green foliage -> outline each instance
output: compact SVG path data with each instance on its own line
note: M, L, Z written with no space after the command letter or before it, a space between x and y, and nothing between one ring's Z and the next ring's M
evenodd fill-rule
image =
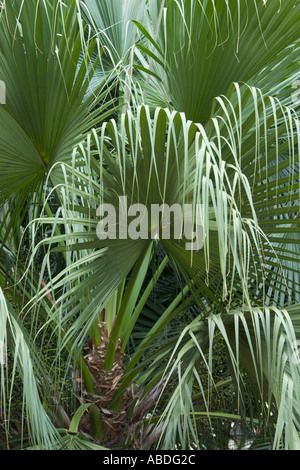
M7 103L0 106L0 446L8 448L102 450L108 441L121 448L150 448L179 449L227 448L232 422L241 423L245 439L249 437L255 447L300 449L300 369L295 347L300 339L299 224L299 167L300 129L297 103L293 102L294 85L299 79L299 36L300 4L294 0L274 1L209 0L133 1L105 0L81 1L5 0L0 13L0 79L6 83ZM180 204L203 205L204 246L200 251L187 252L184 239L135 240L99 240L97 233L99 203L109 203L118 208L118 197L126 195L129 204L144 204L149 210L153 204ZM16 413L22 423L16 445L12 437L15 402L21 403ZM108 385L109 390L104 398L95 393Z

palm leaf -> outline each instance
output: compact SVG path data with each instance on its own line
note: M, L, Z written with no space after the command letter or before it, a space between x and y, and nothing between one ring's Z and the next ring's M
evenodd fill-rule
M299 449L299 438L298 434L299 424L299 359L295 355L295 346L299 337L299 305L282 311L274 308L258 309L250 309L244 308L224 314L209 314L204 321L202 314L184 328L179 338L174 339L171 349L168 344L161 345L159 354L149 356L149 366L157 370L164 361L168 362L168 377L177 376L176 384L159 418L156 411L153 415L153 421L156 426L163 425L164 431L158 446L173 448L179 442L186 449L193 445L201 446L197 434L197 424L200 419L212 419L223 414L210 408L211 396L217 392L217 387L212 378L214 371L212 366L213 348L214 343L221 335L227 348L228 356L240 401L238 420L245 420L251 424L258 423L263 431L265 425L275 428L274 449L280 449L283 443L285 449ZM247 416L244 409L245 383L248 388L252 384L251 392L258 397L260 405L251 417ZM205 411L198 411L195 406L195 394L193 390L196 386L200 391ZM209 388L205 389L203 381L204 377L199 374L200 365L207 369ZM159 399L162 399L167 389L167 383ZM154 363L150 366L151 356ZM274 403L278 413L274 412Z
M289 100L287 104L291 105L292 85L298 75L296 63L290 69L290 63L299 59L299 35L297 25L300 13L300 6L292 0L284 2L277 1L269 2L264 6L262 1L245 2L238 0L231 2L219 0L212 0L205 2L198 0L175 0L167 3L157 41L152 41L156 36L156 26L159 22L160 6L162 2L151 2L150 16L145 25L141 23L136 23L145 37L145 45L150 53L155 52L164 65L167 95L165 97L165 106L169 106L178 111L185 112L188 119L205 124L209 120L212 102L215 97L226 93L232 82L242 82L261 87L265 93L274 92L279 83L283 84L289 95ZM164 90L160 86L159 101L155 101L154 93L147 94L149 101L145 102L152 106L160 106ZM153 56L149 54L152 63Z
M11 406L12 395L14 391L13 386L17 371L22 379L24 403L24 414L23 419L26 419L29 435L29 442L33 445L41 446L46 449L52 449L55 444L60 441L60 437L43 406L40 384L38 383L36 373L42 379L43 387L47 386L47 378L44 373L43 366L40 360L35 354L29 336L12 307L8 305L1 289L0 292L0 323L1 327L0 332L1 358L1 412L6 424L6 431L8 436L10 432ZM8 351L14 356L9 365L12 369L8 373Z
M99 123L105 117L109 104L105 102L107 80L99 85L93 95L85 96L97 62L93 64L89 61L97 41L85 43L80 30L76 14L76 2L72 1L65 4L59 0L53 2L39 1L25 2L21 0L6 2L0 16L0 49L1 55L0 76L7 85L7 103L0 108L1 118L1 148L0 161L1 201L24 191L23 199L45 180L45 176L57 161L70 161L74 145L82 140L86 132Z
M234 191L230 185L221 156L216 157L203 129L197 133L197 127L184 119L182 115L159 109L152 122L147 108L141 107L136 120L129 112L124 118L119 133L115 122L110 122L106 127L108 136L120 156L118 166L104 143L105 134L98 141L88 140L87 150L81 149L86 160L92 164L92 146L96 145L100 153L100 175L106 189L99 183L97 174L90 170L88 175L64 165L66 177L65 195L66 205L58 218L40 219L41 223L64 224L67 236L54 236L40 243L49 245L67 240L67 249L74 253L78 251L87 254L69 258L70 265L46 288L61 288L69 278L71 283L64 296L60 298L61 305L66 298L64 309L71 307L69 314L65 315L65 321L69 321L87 302L87 293L90 300L82 315L73 323L71 330L76 331L92 313L99 313L134 265L140 255L145 256L151 240L107 240L103 242L97 239L97 222L96 215L97 203L108 201L119 210L118 196L127 195L129 201L136 204L142 203L151 210L151 204L160 204L190 203L194 208L196 202L204 205L204 249L194 253L185 250L185 244L171 236L171 240L161 240L167 254L189 283L192 279L210 301L214 298L211 291L218 285L220 298L225 298L230 291L233 277L239 276L247 299L248 268L251 254L250 243L253 236L255 248L260 245L255 219L242 218L233 197ZM250 192L244 179L235 170L235 176L250 196ZM234 259L231 263L232 278L226 278L230 256ZM126 137L131 151L131 159L127 154L127 150L123 143ZM208 272L213 280L211 286L207 287ZM80 205L74 202L79 197L81 201ZM248 234L246 230L247 224L251 229ZM71 296L74 290L76 301ZM136 135L142 136L136 141Z

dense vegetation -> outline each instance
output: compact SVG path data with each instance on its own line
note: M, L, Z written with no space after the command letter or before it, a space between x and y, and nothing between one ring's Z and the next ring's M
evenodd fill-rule
M0 81L5 84L6 98L0 110L0 449L227 449L229 438L242 429L237 445L273 449L300 449L300 328L299 117L300 3L294 0L63 0L5 0L0 3ZM182 239L157 236L146 239L98 239L99 203L118 205L118 197L126 197L130 204L142 204L149 209L155 204L190 204L194 215L198 203L203 209L203 248L188 252Z

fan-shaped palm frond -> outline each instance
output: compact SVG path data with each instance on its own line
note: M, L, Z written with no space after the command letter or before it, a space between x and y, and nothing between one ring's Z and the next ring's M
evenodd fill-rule
M283 2L275 0L264 5L262 1L250 1L236 0L232 2L215 0L204 2L200 0L176 0L166 3L160 28L157 33L157 26L160 22L161 1L149 2L149 14L144 23L136 23L145 37L143 52L147 53L150 70L163 79L161 86L153 77L148 85L146 79L146 103L154 107L161 105L163 99L166 106L185 113L188 119L206 124L210 117L212 103L215 97L226 93L232 82L245 83L262 88L264 93L280 94L282 100L287 99L285 104L292 105L293 84L299 77L299 69L297 65L299 57L299 38L297 25L299 20L300 6L293 1Z
M82 4L82 13L87 23L91 29L90 33L99 38L101 46L104 48L103 67L106 63L107 68L112 70L116 65L121 64L125 67L130 63L129 55L138 38L137 34L137 29L132 20L139 21L143 21L145 10L145 0L126 0L121 3L117 0L113 0L110 2L99 0L94 1L86 0Z
M120 217L119 197L128 197L128 205L143 204L151 215L151 206L164 204L170 207L177 203L182 207L189 203L194 209L198 203L203 207L204 249L194 253L186 250L186 244L171 233L169 238L161 238L167 254L173 261L188 282L192 280L203 289L203 295L212 298L211 289L219 289L220 300L225 299L232 290L232 279L238 276L244 290L244 297L249 301L247 284L250 259L252 255L250 245L252 239L259 258L260 235L251 201L251 190L239 167L223 162L221 152L216 152L203 128L198 129L197 125L186 121L183 115L162 110L158 110L152 122L147 108L141 107L136 120L130 113L123 116L120 133L113 121L104 127L120 158L117 164L106 146L104 133L94 144L89 140L90 144L98 147L100 156L100 174L102 183L98 183L98 173L86 175L78 170L64 169L68 180L64 190L71 201L64 209L64 216L52 221L69 225L68 240L71 250L100 248L69 267L76 272L82 263L86 264L90 259L93 269L98 258L99 266L111 257L119 264L118 271L110 261L106 267L114 273L112 279L112 290L116 289L140 256L144 257L148 253L154 232L162 236L159 219L157 227L151 226L149 221L146 240L108 240L104 242L97 239L97 221L96 217L97 203L108 202L113 205ZM252 217L242 218L238 205L233 197L238 184L244 188ZM105 302L97 300L103 297L100 279L95 277L95 296L90 303L89 312L102 309ZM208 288L208 278L214 278L211 273L221 273L220 281L215 277L212 285ZM73 178L78 178L88 188L83 192ZM88 276L86 280L90 295L93 290L92 278ZM90 224L90 229L81 240L80 235L86 230L82 225ZM81 280L76 290L84 289L85 282ZM50 239L54 243L63 240L63 236ZM105 298L112 294L105 284ZM126 254L127 260L123 269L121 260ZM72 201L79 197L81 201L80 205ZM232 277L226 278L230 266ZM232 183L226 169L232 174ZM128 141L129 154L124 140ZM91 216L86 220L87 209ZM102 268L98 275L105 275ZM73 313L79 309L79 305L76 301L77 306ZM128 262L131 251L132 261ZM47 223L53 222L47 217ZM71 292L68 288L68 299Z
M97 86L92 94L86 95L90 81L99 60L91 63L91 56L96 45L96 40L84 42L82 31L83 26L78 23L76 12L76 1L70 1L66 4L58 0L54 2L13 0L6 2L1 10L0 23L0 52L1 56L0 76L6 85L6 104L0 107L0 138L1 142L0 163L0 197L2 201L12 197L16 200L16 210L21 215L29 196L38 191L50 169L58 161L71 162L73 147L83 139L87 131L101 122L111 111L112 103L107 102L106 97L109 90L107 79ZM54 172L51 179L55 180Z

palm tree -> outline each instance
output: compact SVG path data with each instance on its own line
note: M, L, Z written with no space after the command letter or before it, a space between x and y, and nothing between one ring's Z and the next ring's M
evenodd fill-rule
M1 199L5 201L10 197L10 204L15 205L17 214L29 202L31 195L39 192L50 170L57 162L66 161L70 162L74 142L79 143L90 129L96 126L112 112L112 104L106 99L109 89L108 76L90 93L89 84L101 57L92 62L91 57L97 46L97 39L84 41L83 33L78 27L76 15L76 1L67 2L68 7L60 1L51 2L29 1L31 2L14 1L6 2L1 11L1 77L6 85L7 103L1 107L1 140L2 144L1 163ZM52 187L59 179L59 175L52 171Z
M276 449L299 449L300 370L297 349L300 334L299 313L299 119L291 101L298 74L300 4L296 2L174 0L170 2L125 2L121 17L117 1L77 2L80 21L78 25L74 2L67 2L67 9L57 0L53 9L48 2L6 2L1 17L1 52L5 64L0 71L8 86L8 94L21 93L21 97L0 110L6 116L7 130L1 134L0 164L8 176L2 177L2 199L21 197L23 209L35 198L43 212L26 219L28 225L20 244L28 237L31 245L27 262L15 259L23 299L22 322L16 310L1 295L2 344L10 344L15 353L13 365L28 363L30 383L23 376L25 401L28 413L30 444L49 448L65 445L66 431L58 433L49 410L55 401L57 414L63 411L56 398L65 392L71 360L81 375L76 378L81 390L74 427L78 446L87 446L91 439L106 445L138 447L155 445L166 449L202 447L200 427L207 420L212 428L214 418L230 422L237 419L251 432L258 426L264 442ZM164 239L160 225L153 240L150 223L147 239L98 239L99 204L111 203L119 213L119 197L127 197L128 206L142 203L150 215L153 205L191 205L195 223L197 203L203 208L203 249L187 252L183 237ZM217 396L226 386L237 393L237 413L213 407ZM229 375L216 384L215 346L221 341ZM172 298L154 297L167 271L171 269ZM42 98L29 102L40 82L44 70L49 85L40 91L48 104L40 122ZM40 366L40 351L53 346L53 337L57 349L54 359ZM126 416L122 423L127 435L107 436L108 430ZM120 110L110 108L116 102L107 98L116 85L111 76L116 77ZM82 425L86 438L77 435L79 422L87 408L90 413ZM42 161L44 170L28 168L28 152L36 163ZM51 380L51 399L46 410L39 399L47 394ZM54 79L64 83L69 96L51 86ZM31 276L43 252L39 280ZM28 80L25 89L15 77L18 69ZM2 401L5 414L5 374L2 366ZM55 255L63 260L59 269L52 270ZM10 240L5 216L3 241ZM10 210L12 221L19 221L20 213ZM89 340L89 351L83 359L81 355ZM35 410L30 395L30 386L34 389ZM31 333L26 331L26 319L31 321ZM57 105L62 123L56 124ZM38 387L33 372L41 376ZM101 53L99 64L91 59ZM149 313L154 299L157 310ZM15 47L14 60L8 58ZM103 398L104 387L111 389ZM82 17L88 26L83 31ZM106 97L104 107L97 105Z

